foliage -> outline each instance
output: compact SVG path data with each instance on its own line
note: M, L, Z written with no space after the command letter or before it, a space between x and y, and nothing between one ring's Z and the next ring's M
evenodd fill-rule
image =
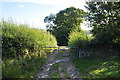
M88 10L88 21L90 21L90 26L93 27L92 31L91 31L95 37L94 42L105 44L108 43L113 43L120 44L120 24L119 26L120 22L120 2L89 2L86 7Z
M58 45L67 45L68 39L67 40L69 31L67 27L62 27L60 28L59 28L51 32L54 34L54 37L55 35L58 43Z
M14 22L6 21L3 20L1 23L2 27L2 39L3 37L2 44L3 54L3 58L8 57L17 57L25 55L30 55L30 57L33 52L34 54L38 55L42 54L40 50L42 46L43 47L52 46L57 46L56 43L56 41L54 37L49 33L43 30L34 29L30 28L26 25L21 25L23 24L18 25L13 23Z
M67 8L63 10L62 10L58 13L55 15L52 14L46 17L45 17L44 21L46 22L44 23L48 23L47 28L47 30L53 33L56 37L59 45L67 45L68 39L68 35L73 27L80 26L80 22L81 24L85 15L86 17L86 12L85 12L82 10L78 8L79 9L77 9L73 7L68 7L70 8Z
M45 30L41 30L32 28L29 28L28 25L19 24L21 25L16 24L13 22L9 20L8 21L2 20L0 24L2 28L2 51L3 63L2 67L3 69L2 74L3 72L3 78L29 78L34 77L36 73L42 66L45 62L46 57L48 56L47 54L48 50L46 50L42 47L57 47L57 43L55 37L46 31Z
M55 21L56 16L54 14L50 14L50 15L45 17L44 22L49 24L46 25L47 30L51 32L54 27L55 29L54 25L55 26L53 22Z
M78 47L82 49L86 47L89 42L87 35L80 27L75 27L73 28L72 29L72 30L69 35L69 40L68 45L74 47Z

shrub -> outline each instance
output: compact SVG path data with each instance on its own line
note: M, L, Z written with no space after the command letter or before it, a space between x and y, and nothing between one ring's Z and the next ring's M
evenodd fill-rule
M69 40L68 44L69 46L78 47L82 49L83 48L87 46L85 45L87 45L89 41L86 33L81 29L79 28L81 27L76 27L74 28L73 28L69 35Z

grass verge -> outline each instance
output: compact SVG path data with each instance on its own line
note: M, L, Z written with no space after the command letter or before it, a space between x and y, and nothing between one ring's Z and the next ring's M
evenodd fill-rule
M3 71L2 72L3 78L33 78L39 69L42 67L46 60L45 59L44 57L43 59L38 57L36 58L28 59L24 59L24 58L19 60L13 59L9 59L3 60L3 66L2 64L3 68Z
M118 56L108 56L110 55L106 56L100 56L90 55L92 56L82 58L80 59L74 59L72 60L75 65L78 69L80 73L81 73L83 78L95 78L93 79L100 78L120 78L120 68L119 70L120 63L119 65L120 61L120 60Z

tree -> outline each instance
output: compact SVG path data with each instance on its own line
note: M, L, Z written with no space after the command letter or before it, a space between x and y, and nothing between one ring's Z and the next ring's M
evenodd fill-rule
M55 20L56 16L54 14L50 14L50 15L45 17L44 22L49 24L46 25L47 30L51 32L54 28L55 25L53 23Z
M106 43L110 44L111 43L120 43L120 2L88 2L86 8L87 8L89 12L87 13L89 13L88 16L88 21L90 21L90 26L93 27L92 31L91 31L95 37L96 41L103 44Z
M67 8L63 10L62 10L58 13L55 15L50 15L46 17L45 17L44 21L46 21L44 22L49 24L46 26L48 31L49 31L55 35L57 39L59 45L67 45L68 39L68 35L70 32L72 27L80 26L80 23L82 23L83 19L86 14L87 13L82 10L78 8L79 9L77 9L73 7L68 7L70 8Z

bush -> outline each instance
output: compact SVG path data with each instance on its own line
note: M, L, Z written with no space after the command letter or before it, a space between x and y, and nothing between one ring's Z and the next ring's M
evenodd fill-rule
M81 49L86 47L89 42L87 34L81 29L79 28L81 27L74 27L70 33L69 36L69 40L68 45L73 47L77 47L81 48Z

